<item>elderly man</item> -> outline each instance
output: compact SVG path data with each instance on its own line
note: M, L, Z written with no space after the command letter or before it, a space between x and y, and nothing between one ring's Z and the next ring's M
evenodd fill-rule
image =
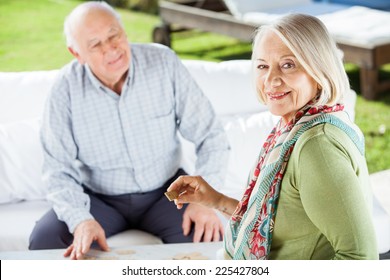
M175 54L168 48L153 44L130 44L118 14L106 2L85 2L76 7L65 20L64 28L68 49L76 59L62 69L49 97L43 119L41 135L45 158L43 176L49 190L48 198L54 206L37 224L30 237L30 249L67 248L64 255L77 260L88 251L94 242L104 250L108 250L106 238L129 228L144 230L157 236L167 243L184 242L219 241L223 230L221 222L213 211L197 205L190 205L182 212L176 211L176 207L164 197L164 192L173 180L186 172L180 168L180 157L181 151L177 133L194 143L197 151L196 173L205 177L215 185L221 186L223 182L229 147L226 136L210 104Z

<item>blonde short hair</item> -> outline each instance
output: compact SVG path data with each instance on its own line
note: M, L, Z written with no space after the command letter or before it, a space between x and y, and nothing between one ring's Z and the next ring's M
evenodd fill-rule
M67 47L70 47L77 51L78 51L78 46L77 42L74 37L75 29L79 27L78 24L81 19L85 16L87 12L93 9L102 10L110 14L118 20L119 24L123 27L123 23L122 23L120 15L108 4L104 1L88 1L90 2L83 3L74 8L71 12L66 18L64 22L64 33L66 41Z
M290 14L279 19L269 25L265 25L258 28L253 42L253 50L252 57L253 65L256 58L256 52L260 41L266 31L269 30L277 34L286 45L292 52L308 74L319 84L321 90L320 97L317 105L332 105L342 102L344 94L350 90L349 80L345 71L342 59L342 52L337 48L336 44L329 34L324 24L317 18L309 15L299 14ZM256 86L260 100L264 102L263 98Z

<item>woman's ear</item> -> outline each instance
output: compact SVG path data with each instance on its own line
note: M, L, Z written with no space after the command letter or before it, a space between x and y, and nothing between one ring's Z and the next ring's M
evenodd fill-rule
M320 84L317 84L317 94L319 94L322 90L322 88Z
M81 56L76 50L75 50L71 47L68 47L68 51L78 60L80 64L85 64L84 58L83 60Z

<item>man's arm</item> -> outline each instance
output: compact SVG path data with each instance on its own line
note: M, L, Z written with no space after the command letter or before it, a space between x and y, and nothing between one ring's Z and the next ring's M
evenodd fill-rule
M60 77L53 88L45 109L41 131L41 138L44 154L43 179L49 190L48 200L52 202L53 208L59 219L65 222L74 237L72 244L66 250L63 256L73 259L81 259L83 255L89 251L92 242L96 241L103 250L109 250L104 231L100 224L93 218L90 212L90 198L85 194L81 185L81 173L76 162L78 152L74 137L72 130L72 123L70 101L70 92L67 81L64 77Z
M48 99L43 118L41 132L41 139L44 157L43 174L44 182L49 191L48 200L53 204L53 208L59 219L65 222L68 226L70 232L73 233L77 225L83 221L93 218L89 212L90 202L89 197L82 191L80 173L76 164L77 152L77 148L72 131L72 125L70 104L69 89L66 79L61 76L56 82Z

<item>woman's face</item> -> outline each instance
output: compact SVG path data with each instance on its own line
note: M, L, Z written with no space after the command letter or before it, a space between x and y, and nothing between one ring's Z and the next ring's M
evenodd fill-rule
M292 52L273 31L267 30L263 36L255 49L256 79L256 85L272 114L282 117L285 124L294 117L295 113L316 96L318 89L318 83L310 76L309 76Z

